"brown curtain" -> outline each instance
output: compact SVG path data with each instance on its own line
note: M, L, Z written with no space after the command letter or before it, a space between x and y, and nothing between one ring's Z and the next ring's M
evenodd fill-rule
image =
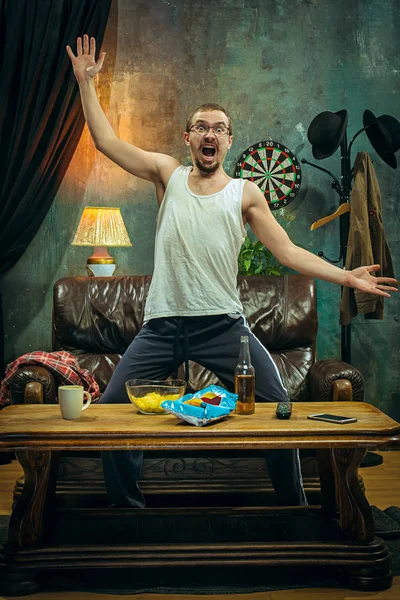
M53 200L68 167L81 135L84 123L78 88L66 50L66 44L76 49L76 38L86 33L96 37L97 47L101 46L112 0L0 0L0 260L0 274L5 272L17 262L37 232ZM2 313L0 313L0 359L1 379L4 372L4 347Z

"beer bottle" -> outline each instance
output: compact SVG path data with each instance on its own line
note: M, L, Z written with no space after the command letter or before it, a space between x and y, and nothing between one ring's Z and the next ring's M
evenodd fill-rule
M255 370L251 363L249 344L248 336L241 336L240 345L240 350L238 363L235 369L235 392L238 396L235 413L242 415L249 415L254 413L255 409Z

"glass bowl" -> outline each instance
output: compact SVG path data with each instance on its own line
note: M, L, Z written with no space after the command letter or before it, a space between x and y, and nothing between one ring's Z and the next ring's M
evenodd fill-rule
M176 400L180 398L185 394L186 383L183 379L158 381L141 379L133 379L126 382L126 388L129 399L139 411L144 414L167 414L167 411L161 408L160 404L166 400Z

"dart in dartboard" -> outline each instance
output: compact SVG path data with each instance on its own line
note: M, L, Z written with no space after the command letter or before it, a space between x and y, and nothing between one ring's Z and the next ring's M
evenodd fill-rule
M265 140L255 144L243 152L237 162L235 170L235 177L247 179L256 183L263 193L271 209L275 210L287 206L295 197L300 189L301 179L301 168L294 154L282 144L271 140Z

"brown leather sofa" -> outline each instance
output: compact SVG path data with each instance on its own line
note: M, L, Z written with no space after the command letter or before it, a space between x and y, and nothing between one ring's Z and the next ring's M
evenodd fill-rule
M299 274L280 277L250 276L237 279L246 318L253 332L271 353L292 399L298 401L363 400L364 388L362 376L356 369L338 360L316 360L317 308L315 281ZM120 357L140 330L143 322L145 302L152 276L123 276L103 278L69 277L57 281L54 287L53 318L53 349L70 351L82 366L92 372L103 392ZM243 456L233 453L215 454L203 453L151 454L145 457L142 488L149 506L188 506L191 502L256 503L273 504L273 491L263 459L255 452ZM107 506L100 456L95 453L64 453L59 458L56 493L57 505L63 507ZM11 403L56 403L58 382L45 367L23 366L14 375L11 385ZM310 502L318 502L319 482L317 463L312 452L301 452L304 485ZM190 363L189 390L198 390L212 383L220 384L214 375L198 364ZM21 481L15 490L18 495Z

